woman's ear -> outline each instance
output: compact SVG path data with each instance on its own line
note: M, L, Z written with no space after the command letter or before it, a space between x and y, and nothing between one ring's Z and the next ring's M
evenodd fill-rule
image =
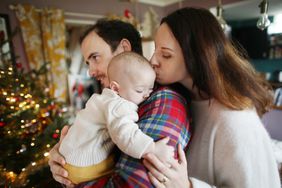
M129 40L124 38L124 39L121 40L119 45L121 45L119 46L123 49L123 53L125 51L132 51L132 47L130 41Z
M110 84L110 89L117 93L118 95L119 89L119 84L115 81L111 81Z

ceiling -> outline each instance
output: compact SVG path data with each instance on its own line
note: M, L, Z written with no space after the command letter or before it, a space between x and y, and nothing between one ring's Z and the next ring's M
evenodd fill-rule
M232 1L229 3L231 1L226 0L221 0L224 8L223 17L227 20L242 20L247 19L258 18L260 13L260 10L258 6L262 0L238 0ZM215 12L215 8L218 1L219 0L197 0L199 1L191 0L136 0L140 3L150 4L153 5L161 7L167 7L174 4L184 4L189 6L189 1L191 2L192 6L197 6L197 1L199 6L203 5L204 3L207 4L212 5L212 7L210 7L212 12ZM282 0L268 0L269 4L268 14L271 15L275 15L281 13L282 15Z
M141 3L149 4L157 6L164 7L168 6L172 4L177 3L183 0L136 0Z
M247 19L258 18L260 14L260 8L258 7L260 3L263 0L246 0L240 2L227 5L224 5L223 8L224 8L223 17L227 20L242 20ZM282 14L282 0L268 0L269 6L268 11L268 15L274 16L272 15Z

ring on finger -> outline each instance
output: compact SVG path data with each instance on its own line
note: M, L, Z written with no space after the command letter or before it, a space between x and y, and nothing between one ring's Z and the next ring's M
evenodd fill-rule
M166 176L163 176L162 180L160 182L164 184L165 183L169 180L168 179Z

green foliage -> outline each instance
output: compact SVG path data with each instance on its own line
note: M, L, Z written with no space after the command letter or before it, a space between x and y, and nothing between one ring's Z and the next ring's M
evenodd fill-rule
M66 125L68 117L66 114L67 109L64 104L51 97L48 87L47 75L48 71L46 62L39 70L33 70L29 72L24 72L21 68L17 68L16 60L12 56L11 52L3 52L2 46L7 44L8 40L0 41L0 129L0 186L15 187L19 187L40 185L43 182L53 182L52 177L47 166L47 155L52 146L58 142L60 131L63 125ZM25 177L20 179L18 177Z

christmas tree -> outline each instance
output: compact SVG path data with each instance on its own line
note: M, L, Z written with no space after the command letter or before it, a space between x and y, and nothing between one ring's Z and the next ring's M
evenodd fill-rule
M52 177L47 163L49 152L53 145L57 143L59 138L61 127L67 124L67 109L64 104L57 101L54 98L50 97L47 78L46 74L48 70L48 64L43 65L39 70L33 70L29 72L24 72L20 65L16 63L12 53L5 46L11 42L3 37L0 32L0 123L0 183L0 187L50 187L51 183L54 188L55 183Z

